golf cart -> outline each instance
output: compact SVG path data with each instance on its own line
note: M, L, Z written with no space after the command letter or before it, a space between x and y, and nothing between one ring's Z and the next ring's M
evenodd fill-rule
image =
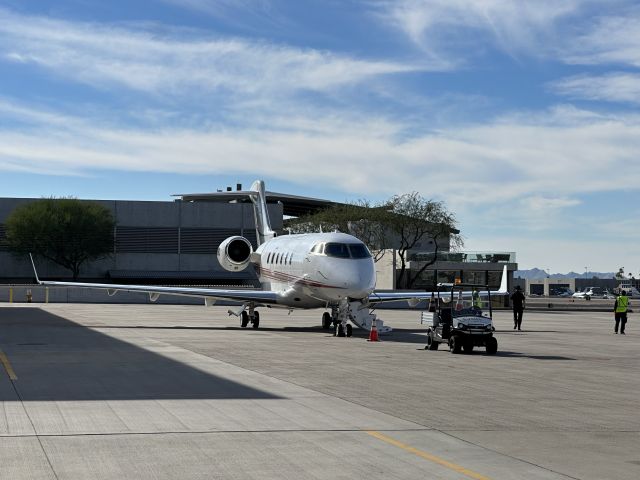
M460 284L449 284L439 284L430 302L428 311L422 312L421 323L428 325L426 350L438 350L439 344L444 343L448 345L451 353L471 353L474 347L485 347L487 354L492 355L497 352L497 341L493 334L495 330L492 323L491 297L488 285Z

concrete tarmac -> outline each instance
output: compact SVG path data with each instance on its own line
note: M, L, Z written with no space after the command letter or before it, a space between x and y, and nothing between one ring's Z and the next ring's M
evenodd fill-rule
M640 479L640 372L640 324L632 313L626 336L614 335L612 312L525 312L522 332L513 331L510 311L496 313L498 355L486 356L481 348L471 354L452 355L446 350L424 351L425 338L418 311L379 311L379 316L396 330L377 344L366 342L367 333L356 329L352 338L336 338L320 328L321 310L288 312L262 308L260 329L241 329L237 318L228 316L225 308L169 305L1 304L0 309L0 478L23 479L456 479Z

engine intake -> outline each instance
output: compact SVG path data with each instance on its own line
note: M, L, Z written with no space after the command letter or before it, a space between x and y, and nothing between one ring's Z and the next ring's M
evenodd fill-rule
M217 257L220 264L225 270L232 272L243 271L249 264L251 255L253 251L251 243L245 238L241 236L236 236L228 238L221 243L217 251Z

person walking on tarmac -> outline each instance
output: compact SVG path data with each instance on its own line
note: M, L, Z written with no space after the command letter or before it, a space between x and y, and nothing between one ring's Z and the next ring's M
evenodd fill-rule
M521 326L524 308L525 306L525 297L521 290L521 286L517 285L514 292L510 297L512 302L514 317L514 329L521 330Z
M629 306L629 298L626 294L626 290L622 290L616 300L614 305L615 325L614 329L614 333L617 334L620 326L620 333L624 335L625 333L625 327L627 320L627 313Z

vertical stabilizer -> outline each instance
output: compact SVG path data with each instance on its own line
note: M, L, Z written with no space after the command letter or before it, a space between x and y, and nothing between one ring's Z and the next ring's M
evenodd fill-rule
M258 246L275 237L276 233L272 230L267 208L264 181L260 180L256 180L252 185L250 190L257 193L251 196L251 199L254 205L257 240Z

